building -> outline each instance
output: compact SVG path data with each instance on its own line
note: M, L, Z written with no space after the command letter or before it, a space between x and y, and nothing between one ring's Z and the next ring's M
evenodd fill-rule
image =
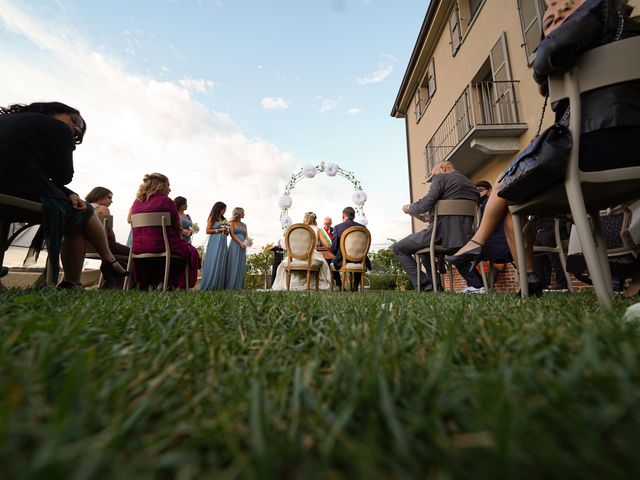
M474 181L483 180L494 182L504 168L534 137L540 123L544 100L532 78L531 65L542 36L542 20L545 8L544 0L431 0L391 112L392 117L405 119L410 195L412 203L428 192L428 175L436 162L448 160ZM554 115L548 108L542 123L543 128L551 124ZM412 229L415 233L426 226L413 217ZM634 14L640 13L640 0L630 0L636 8Z
M449 160L461 171L474 180L494 181L507 164L534 138L540 122L543 100L532 77L531 64L542 35L543 0L431 0L390 115L405 119L410 195L412 203L425 195L428 188L427 177L434 164L442 160ZM549 108L543 122L543 129L554 120ZM630 4L636 7L634 14L640 14L640 0L630 0ZM412 225L414 232L424 227L415 218Z

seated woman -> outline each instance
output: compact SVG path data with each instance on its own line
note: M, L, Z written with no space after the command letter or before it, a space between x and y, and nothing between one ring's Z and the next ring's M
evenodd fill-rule
M549 75L566 71L581 54L590 49L615 41L616 37L625 38L640 35L640 27L628 17L632 10L625 0L578 0L571 2L561 2L546 0L543 29L545 36L538 48L533 66L534 78L544 94L548 90L547 79ZM580 169L587 171L638 166L637 139L640 134L640 82L634 81L595 90L582 95L581 99L582 109L580 147ZM511 217L508 213L508 202L497 195L499 188L494 188L490 195L480 227L468 243L447 260L455 265L481 257L486 242L503 219L508 243L513 257L516 258L515 239ZM533 242L527 242L526 259L517 259L518 268L526 268L530 294L541 295L543 283L535 273L535 266L533 258ZM552 106L558 121L568 108L567 102L558 102ZM614 145L616 155L610 154Z
M0 192L42 203L42 225L32 242L29 257L36 257L46 242L52 278L57 279L59 271L59 261L61 257L64 273L60 288L81 288L80 277L84 262L87 241L93 246L102 259L101 270L105 279L128 275L110 251L103 226L91 207L74 192L66 187L72 180L74 171L73 155L76 145L81 144L86 130L86 123L77 109L58 102L41 102L28 105L13 105L0 110Z
M171 190L169 180L166 176L159 173L152 173L144 176L143 182L140 186L133 204L130 210L131 215L140 213L161 212L169 212L171 217L171 226L166 228L171 253L185 257L189 265L189 281L186 284L183 265L172 262L170 267L169 282L169 287L185 289L195 286L198 270L200 266L200 259L197 249L180 237L182 230L175 203L168 196ZM133 235L132 250L134 254L163 252L165 248L162 230L157 227L141 227L136 229ZM134 282L141 288L155 287L163 282L163 272L154 261L136 261L132 269Z
M190 216L186 212L188 206L186 197L178 196L174 199L178 213L182 229L181 238L192 244L192 236L194 232L197 232L197 226L192 220Z
M320 265L319 278L319 290L330 290L331 272L329 266L322 253L316 249L313 253L312 261L314 265ZM315 213L311 212L307 212L304 217L303 223L310 226L314 230L317 241L317 247L322 246L328 250L331 246L321 234L318 227ZM287 290L286 283L286 275L285 266L289 264L286 257L277 268L275 280L272 286L272 290ZM302 271L291 271L290 290L306 290L306 273ZM313 279L310 285L315 285Z
M99 216L110 216L111 214L109 207L113 201L113 193L107 188L99 186L94 188L86 195L85 200L90 203L93 208L95 213ZM128 259L130 248L117 242L113 230L110 225L107 225L106 231L109 247L111 251L116 257L120 263L126 266Z

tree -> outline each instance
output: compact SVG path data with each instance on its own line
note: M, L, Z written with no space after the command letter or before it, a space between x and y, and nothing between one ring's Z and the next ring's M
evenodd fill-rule
M273 244L268 244L263 247L261 252L248 255L247 258L247 273L254 275L262 275L265 289L269 287L268 280L271 274L271 269L274 259Z

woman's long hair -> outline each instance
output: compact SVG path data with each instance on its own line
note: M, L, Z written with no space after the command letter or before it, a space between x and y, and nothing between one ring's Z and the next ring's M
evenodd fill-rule
M317 217L315 213L311 212L308 212L304 214L303 223L307 225L312 225L317 226Z
M239 221L239 215L243 213L244 213L244 209L240 207L235 207L232 212L231 222L232 221Z
M218 201L213 206L210 213L209 217L213 222L225 220L225 219L221 212L228 207L226 205L224 202Z
M182 206L187 204L187 200L185 197L181 196L177 196L176 198L175 196L174 202L176 205L177 210L180 211L180 210Z
M158 173L152 173L144 176L143 182L140 186L136 195L136 200L143 202L147 201L149 197L159 192L164 189L169 180L165 175Z
M85 200L90 203L95 203L109 195L113 195L112 191L102 186L99 186L94 188L86 195Z
M81 144L87 127L86 122L78 110L60 102L36 102L28 105L22 104L14 104L7 107L0 107L0 115L9 115L23 113L40 113L52 116L58 114L67 114L79 116L82 120L82 125L78 125L79 132L74 132L75 142L77 144Z

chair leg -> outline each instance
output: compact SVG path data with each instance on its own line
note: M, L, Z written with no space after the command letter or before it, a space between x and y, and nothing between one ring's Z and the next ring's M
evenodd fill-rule
M421 283L421 278L420 280L421 272L421 267L420 254L415 254L416 262L416 291L420 293Z
M602 280L607 290L609 297L613 298L613 290L611 272L610 266L608 260L608 255L599 212L593 212L591 216L593 227L595 244L598 254L598 258L601 264Z
M446 263L445 263L447 270L448 268L449 277L450 291L453 292L454 292L454 273L453 266Z
M306 290L309 291L310 289L310 279L311 271L309 270L307 270L306 279Z
M189 264L187 260L185 260L185 286L186 286L185 290L189 290L191 288L189 284Z
M435 276L438 275L435 265L435 256L434 252L430 252L430 263L431 277L433 289L433 292L437 292L438 290L439 277Z
M487 277L487 274L485 270L485 266L487 262L483 261L482 260L479 264L481 269L481 275L483 283L483 287L486 289L484 290L488 292L490 291ZM491 267L491 263L489 260L489 264Z
M512 216L515 240L516 241L517 267L519 278L521 297L525 299L529 297L527 278L525 253L525 249L523 231L521 217L514 213Z
M562 267L566 282L568 291L573 293L574 290L569 272L567 271L566 260L566 255L563 248L561 236L560 237L559 223L558 219L556 219L554 228L555 232L555 238L556 246L560 262Z
M600 304L603 308L608 309L612 308L612 300L607 287L605 277L602 271L602 263L598 257L599 253L596 246L588 217L581 194L579 199L572 200L571 196L569 196L569 201L575 225L583 252L584 258L592 280L594 289Z
M168 288L168 283L170 268L170 259L168 251L167 254L165 264L164 280L163 285L163 291L166 292Z
M362 272L361 277L360 288L361 286L361 292L364 293L365 289L365 276L366 270Z
M315 278L316 276L316 284L315 288L317 292L319 289L319 276L320 272L319 270L314 273L316 273Z
M290 283L291 275L291 271L287 269L286 272L286 283L287 291L291 290L290 289Z

